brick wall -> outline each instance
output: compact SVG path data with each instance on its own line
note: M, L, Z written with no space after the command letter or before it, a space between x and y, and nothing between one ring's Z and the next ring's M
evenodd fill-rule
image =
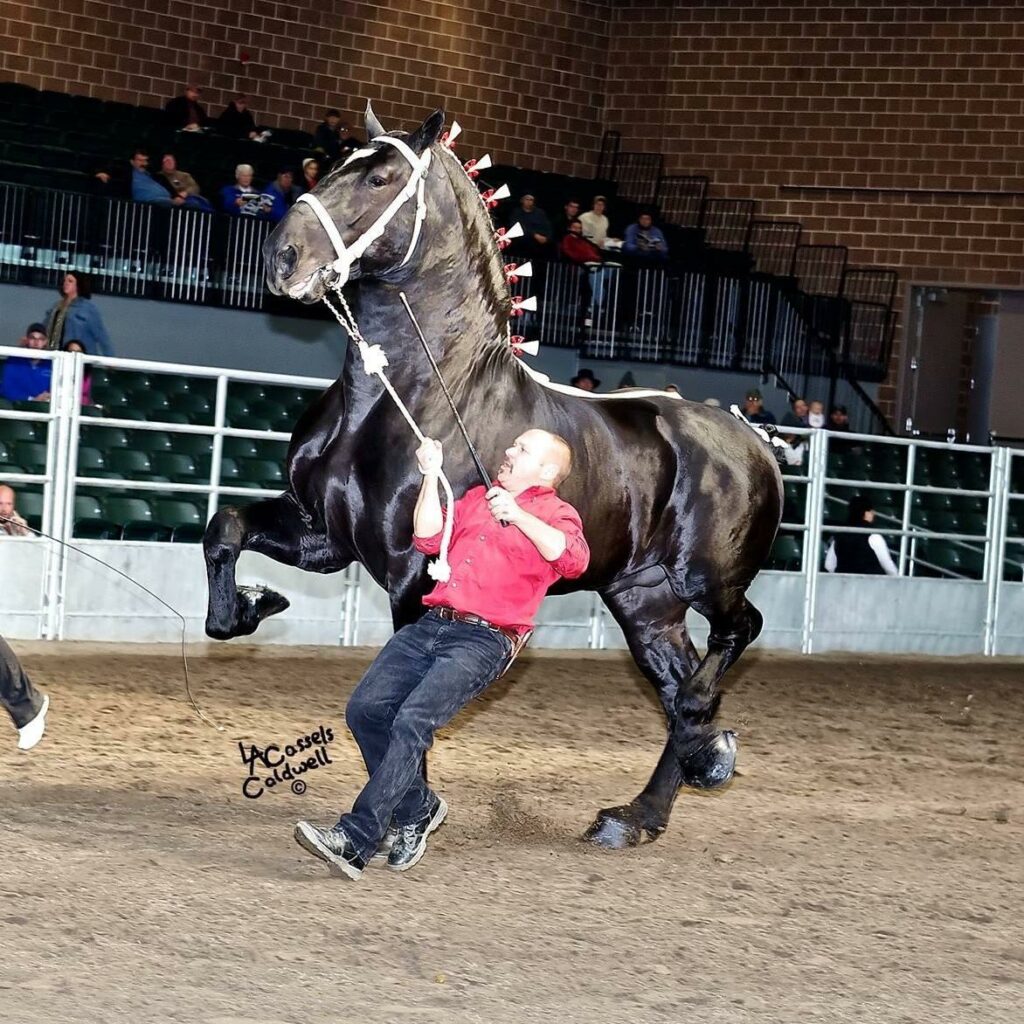
M247 92L259 122L312 130L327 106L336 106L358 127L366 98L371 98L385 127L407 125L440 105L466 125L465 148L471 155L491 151L496 161L512 161L546 170L589 173L600 137L608 25L606 4L596 0L441 2L426 0L380 0L376 2L281 3L270 0L211 0L207 3L136 0L120 3L97 0L0 0L0 63L5 77L34 86L159 107L193 78L202 85L209 113L217 114L237 91ZM252 59L244 67L238 58L245 49Z
M664 152L668 173L706 173L712 178L714 194L756 198L763 215L801 220L812 241L848 244L853 262L897 267L905 289L911 281L1018 288L1024 286L1024 197L995 194L1024 190L1024 7L986 2L684 2L627 2L614 7L606 112L606 127L622 130L624 148ZM828 186L983 191L994 194L956 197L934 193L843 191L788 186Z

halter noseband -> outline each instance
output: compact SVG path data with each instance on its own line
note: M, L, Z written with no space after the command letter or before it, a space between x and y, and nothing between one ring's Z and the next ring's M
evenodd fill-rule
M334 221L318 198L307 192L298 197L297 202L306 202L321 223L336 251L338 258L320 269L331 269L338 277L332 286L337 290L348 281L352 266L363 254L370 245L382 236L389 223L409 199L415 194L417 198L417 208L412 239L400 267L406 265L414 252L426 214L424 193L426 172L430 164L431 153L428 147L420 157L402 140L388 135L382 135L370 140L394 146L412 166L409 181L373 224L347 248ZM375 152L377 150L361 149L351 154L342 166L346 166L354 160Z

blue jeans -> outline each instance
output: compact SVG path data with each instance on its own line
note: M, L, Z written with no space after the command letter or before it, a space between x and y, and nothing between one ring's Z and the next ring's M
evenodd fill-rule
M370 778L348 814L339 821L362 860L372 858L391 823L406 825L420 820L432 809L435 799L425 780L424 765L436 731L448 723L457 713L500 675L513 648L510 639L481 625L444 620L431 610L422 619L399 630L383 648L354 691L346 709L346 721L360 749Z

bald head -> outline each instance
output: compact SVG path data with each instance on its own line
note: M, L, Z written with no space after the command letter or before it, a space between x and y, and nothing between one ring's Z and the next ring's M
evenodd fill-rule
M12 488L6 485L0 485L0 519L8 517L13 513L15 506L15 493Z
M530 487L541 486L556 488L565 480L571 470L572 460L571 450L565 439L551 432L533 427L521 434L506 451L506 456L498 475L498 482L513 494L518 494Z

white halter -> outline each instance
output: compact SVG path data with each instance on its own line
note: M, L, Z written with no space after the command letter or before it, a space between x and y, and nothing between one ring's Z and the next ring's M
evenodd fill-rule
M386 143L394 147L404 156L411 166L409 181L373 224L347 248L333 220L319 199L310 193L303 193L296 201L306 203L320 221L336 251L338 258L328 265L338 276L331 288L339 289L348 281L353 263L360 258L369 246L382 236L387 226L402 207L415 194L417 198L417 208L412 239L400 266L405 266L415 250L426 214L424 193L426 173L431 161L431 153L428 147L420 157L402 140L388 135L381 135L370 141ZM343 167L355 160L377 151L369 149L361 149L351 154L346 160Z

